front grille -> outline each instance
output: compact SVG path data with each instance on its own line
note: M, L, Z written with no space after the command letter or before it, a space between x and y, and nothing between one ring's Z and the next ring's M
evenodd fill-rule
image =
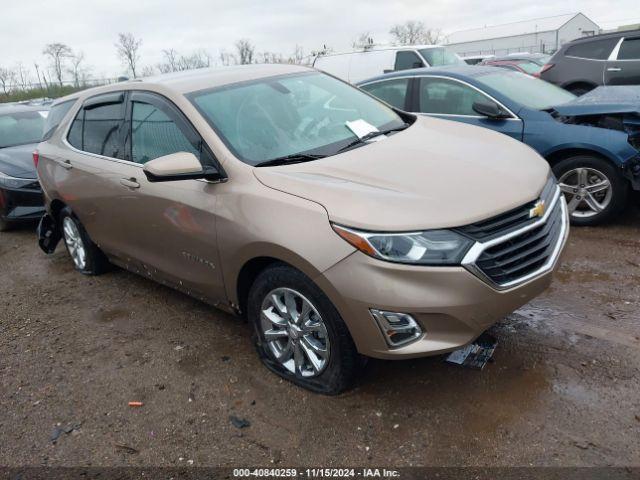
M528 225L535 223L539 218L535 217L531 218L529 213L539 200L543 200L548 207L555 191L556 182L554 178L550 178L541 192L540 198L504 213L486 220L458 228L459 231L478 241L484 242L505 235Z
M544 223L486 249L479 255L475 262L475 266L494 282L502 286L518 280L544 267L552 256L560 239L563 228L562 198L558 197L552 211Z

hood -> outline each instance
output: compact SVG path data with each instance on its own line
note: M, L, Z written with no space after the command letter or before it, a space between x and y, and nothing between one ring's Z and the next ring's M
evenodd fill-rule
M22 178L36 179L37 175L35 167L33 163L33 152L36 148L38 144L29 144L11 147L0 148L0 172L13 177Z
M331 221L347 226L376 231L404 231L462 226L497 215L536 199L539 195L548 177L549 165L528 146L499 133L461 123L420 116L411 127L392 136L335 156L306 163L253 169L255 176L266 186L319 203L325 207Z
M576 116L593 115L634 113L640 115L640 85L631 85L629 86L609 86L599 87L572 101L567 103L552 107L557 113L563 116Z

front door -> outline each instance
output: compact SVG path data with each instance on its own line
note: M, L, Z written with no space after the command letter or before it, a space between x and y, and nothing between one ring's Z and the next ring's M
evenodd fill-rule
M413 111L419 112L433 116L462 122L491 129L510 136L521 141L523 133L523 123L519 118L495 119L480 115L472 109L474 102L495 102L485 94L465 83L452 79L441 77L422 77L418 79L417 92L413 100L416 104Z
M126 239L127 255L137 263L143 274L166 282L173 286L199 297L218 302L226 298L218 255L215 217L217 185L203 180L188 180L154 183L148 181L143 171L143 166L146 162L162 156L183 151L192 153L204 164L211 163L213 156L195 130L176 107L159 95L143 92L131 92L126 115L125 155L128 160L120 170L119 212L113 212L121 217Z

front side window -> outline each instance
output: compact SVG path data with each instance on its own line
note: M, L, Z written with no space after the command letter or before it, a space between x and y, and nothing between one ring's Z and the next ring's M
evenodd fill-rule
M436 48L429 48L420 50L421 55L423 56L430 66L462 65L466 63L458 55L443 47L438 47Z
M396 79L378 82L362 86L361 88L374 96L395 107L400 109L405 110L405 105L409 83L409 79Z
M0 148L36 143L41 142L46 116L48 112L34 110L32 111L15 111L11 113L0 114Z
M570 56L589 59L602 60L606 60L619 40L619 38L607 38L598 40L584 42L568 47L565 53L566 56Z
M575 99L575 95L557 86L531 76L518 72L498 71L487 74L476 75L475 79L479 82L496 91L499 92L507 98L526 107L537 110L545 110L555 105L566 103Z
M419 103L420 112L425 113L477 116L478 115L472 108L474 102L489 100L486 96L474 89L459 82L451 80L438 78L420 78Z
M124 103L112 103L82 108L76 116L69 131L68 140L71 145L77 149L82 151L119 159L123 159L123 149L121 143L120 132L124 119Z
M404 122L392 109L352 86L322 73L312 72L278 76L191 93L188 97L238 159L252 165L298 153L312 153L320 155L333 155L357 138L351 129L347 126L347 122L361 120L380 130L403 127Z
M142 164L159 157L179 152L187 152L192 153L200 159L199 151L192 144L172 119L164 112L157 107L151 104L133 101L132 106L131 147L132 161Z
M633 39L625 39L622 43L619 50L618 55L618 60L640 60L640 38Z
M402 70L418 68L424 67L424 63L416 53L412 51L399 51L396 55L395 70Z

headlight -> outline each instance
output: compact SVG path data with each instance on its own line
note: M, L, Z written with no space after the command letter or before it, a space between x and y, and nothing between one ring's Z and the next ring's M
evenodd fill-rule
M29 179L13 177L6 174L0 172L0 186L3 186L7 188L16 189L22 188L33 183L38 181L35 179Z
M468 250L474 242L461 234L448 230L431 230L419 232L399 233L378 233L361 231L332 224L333 229L345 240L362 252L373 257L392 262L425 265L458 265Z

